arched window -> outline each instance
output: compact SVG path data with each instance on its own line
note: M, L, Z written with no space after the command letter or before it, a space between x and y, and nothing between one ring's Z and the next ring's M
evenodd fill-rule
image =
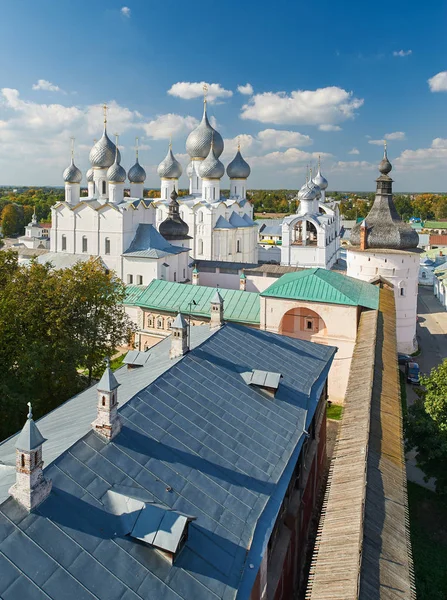
M105 406L106 402L106 400L105 396L102 396L102 406Z
M204 240L200 239L198 241L198 254L201 255L203 254L203 241Z
M203 212L199 212L198 215L199 224L200 223L204 222L203 221Z
M62 251L66 250L67 246L66 240L66 236L64 235L62 235Z
M86 253L88 251L88 247L87 238L88 237L84 236L82 238L82 252Z
M159 329L163 329L164 327L164 322L163 317L162 319L161 317L157 319L157 328Z
M149 328L153 328L154 322L153 316L148 314L147 325Z
M105 254L108 255L110 254L110 240L109 238L105 238Z
M103 180L102 183L102 194L105 195L106 193L107 188L106 185L106 181Z
M425 271L423 271L421 275L423 279L424 278L425 280L426 276L427 276Z

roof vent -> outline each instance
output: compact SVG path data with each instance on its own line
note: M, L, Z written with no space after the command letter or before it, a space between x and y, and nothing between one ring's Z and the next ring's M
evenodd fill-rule
M282 375L279 373L257 370L252 370L251 372L247 372L242 374L243 377L247 384L255 387L260 389L265 392L270 396L274 397L279 386Z
M149 358L150 355L149 352L145 352L136 350L130 350L127 354L123 361L123 363L127 365L128 369L138 368L139 367L143 367Z
M196 518L175 511L166 506L147 501L141 494L141 490L129 488L122 486L114 486L114 489L108 490L102 499L107 510L119 518L120 526L116 528L121 534L130 536L152 546L172 564L180 552L187 540L189 523Z

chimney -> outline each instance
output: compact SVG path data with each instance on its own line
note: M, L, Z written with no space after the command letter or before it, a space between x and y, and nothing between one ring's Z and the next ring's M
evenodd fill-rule
M97 396L98 400L97 407L97 418L92 424L92 429L109 442L121 431L121 420L117 412L118 404L118 398L117 389L120 385L117 381L110 367L110 362L108 358L106 360L107 366L97 386Z
M175 358L185 355L189 351L188 342L188 324L186 320L180 312L179 312L171 327L172 331L171 338L170 359Z
M244 272L242 270L242 273L240 275L240 288L238 288L242 291L246 291L246 277Z
M192 285L199 285L199 272L196 266L195 266L192 272Z
M16 482L9 490L9 494L28 510L31 511L48 497L51 491L52 485L51 480L47 480L43 474L42 445L46 440L41 434L37 426L32 419L32 412L31 403L28 403L29 411L26 422L19 436L15 445L16 451Z
M361 224L360 227L360 249L363 250L367 249L367 228L366 219L364 219Z
M211 310L210 329L215 329L221 327L223 323L224 317L224 310L223 306L224 302L217 288L215 294L211 301Z

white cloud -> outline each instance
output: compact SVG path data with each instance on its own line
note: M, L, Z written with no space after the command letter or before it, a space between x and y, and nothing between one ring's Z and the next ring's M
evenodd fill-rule
M304 164L309 162L318 160L319 155L323 159L331 157L331 153L313 152L312 153L303 151L296 148L289 148L283 152L279 151L272 152L262 156L258 156L250 157L250 163L256 166L277 167L286 167L300 163Z
M168 94L184 99L191 99L201 97L203 96L203 87L206 82L178 82L172 85L168 92ZM228 98L232 96L234 92L224 89L219 83L206 83L208 89L207 94L207 99L210 103L214 103L218 98Z
M366 161L338 161L332 166L331 171L341 171L345 172L348 171L352 172L357 171L373 170L378 166Z
M431 92L440 92L447 91L447 71L439 72L439 73L428 79L428 82Z
M130 18L131 14L131 10L129 7L125 6L123 6L120 10L121 14L127 18Z
M408 56L412 54L412 50L410 49L406 51L405 51L402 49L398 51L394 51L393 54L394 57L404 57Z
M298 132L284 130L266 129L257 133L257 138L260 142L263 149L266 149L282 147L291 148L296 146L300 147L310 145L314 142L310 136L302 134Z
M358 149L354 147L353 149L348 152L348 154L355 155L359 155L360 153Z
M253 95L254 91L252 85L249 83L245 84L247 85L239 85L237 88L238 92L243 95L249 95L249 96Z
M325 124L321 124L323 125L319 125L318 129L321 131L328 132L337 132L342 130L343 129L339 126L337 125Z
M401 141L406 139L406 137L405 132L400 131L396 131L398 132L386 133L382 139L370 139L369 138L368 143L374 145L383 146L384 142L384 140L391 141Z
M447 159L447 139L441 138L435 138L432 143L430 148L422 148L414 150L407 149L402 152L400 156L393 161L393 165L402 170L411 170L409 171L419 170L444 169Z
M39 79L36 83L32 85L32 89L37 91L38 90L57 92L65 93L60 87L54 84L47 80L43 79Z
M406 138L405 132L400 131L396 131L398 132L386 133L383 139L391 141L395 140L405 140Z
M286 124L311 124L315 125L328 124L335 124L354 117L356 109L363 105L364 100L353 97L353 93L333 86L310 91L297 90L288 95L284 92L268 92L254 95L242 109L241 118L255 120L265 123Z
M160 115L155 119L143 125L145 131L148 137L159 140L164 139L169 139L170 136L175 137L187 134L198 125L197 119L191 116L184 117L178 114L168 113L169 114Z

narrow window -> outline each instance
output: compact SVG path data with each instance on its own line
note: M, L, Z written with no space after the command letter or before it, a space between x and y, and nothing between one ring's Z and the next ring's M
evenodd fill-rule
M66 242L66 236L64 235L62 235L62 251L66 250L67 245Z
M24 454L21 454L21 467L24 468L25 466L25 458Z
M405 296L405 292L404 288L400 288L400 296Z
M93 182L93 194L97 193L96 192L96 184L97 183Z
M88 248L87 239L86 235L85 237L84 235L82 238L82 252L86 253Z
M313 328L313 324L312 320L307 320L306 325L306 326L308 330L312 330Z
M138 275L137 277L137 281L138 285L143 285L143 277L142 275Z
M102 396L102 406L105 406L106 401L105 396Z
M105 195L106 193L106 181L103 180L102 183L102 194Z
M173 280L175 283L177 279L176 276L176 272L174 272L173 276Z
M237 246L236 250L238 253L241 252L241 244L239 238L237 241Z
M199 222L202 223L203 221L203 213L201 212L199 212Z
M199 239L198 244L198 254L201 255L203 254L203 240L201 239Z
M105 240L105 254L108 255L110 254L110 240L111 239L107 238Z
M127 283L129 284L133 284L133 275L129 274L128 273L127 279Z
M183 279L187 278L186 277L186 271L187 270L183 269Z

